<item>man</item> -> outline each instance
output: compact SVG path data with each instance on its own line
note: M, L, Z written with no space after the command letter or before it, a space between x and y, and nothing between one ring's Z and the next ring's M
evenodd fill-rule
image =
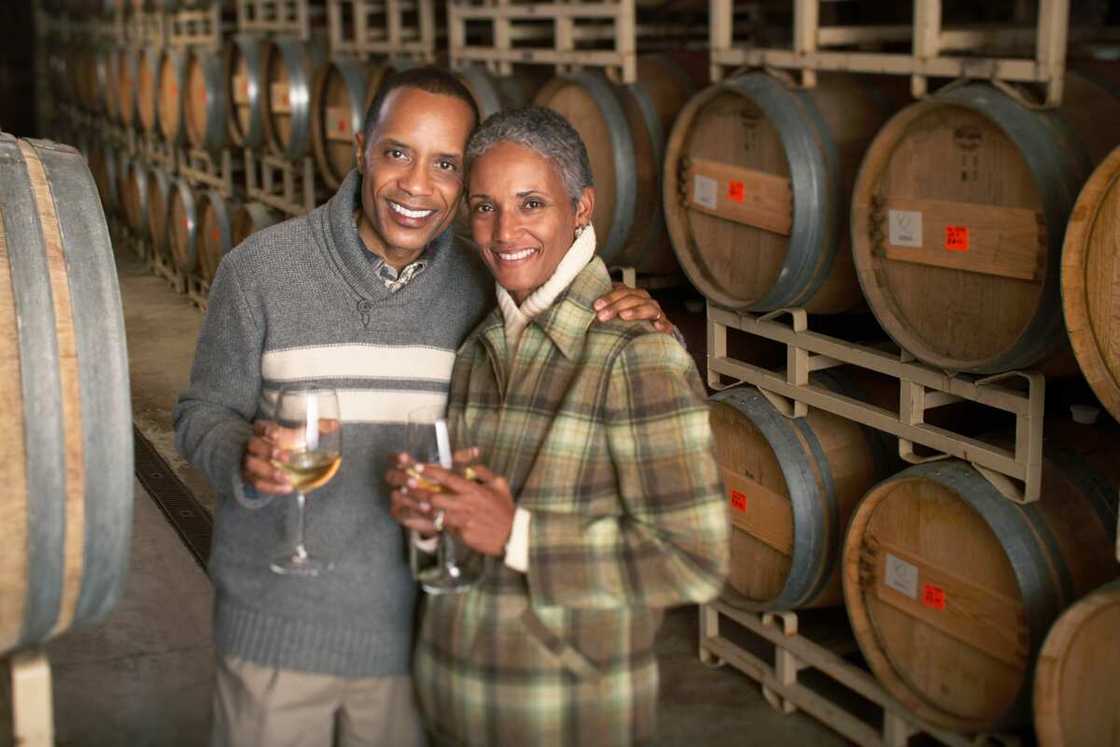
M406 413L421 406L444 403L455 349L493 303L493 281L470 250L454 246L450 229L463 189L463 154L478 113L469 93L450 73L422 67L391 78L376 98L356 142L357 166L325 206L253 235L223 261L214 280L188 388L174 410L177 446L187 459L204 471L219 493L210 566L215 585L214 632L219 657L213 744L252 745L413 745L424 741L408 676L415 589L382 479L389 453L402 450ZM314 578L274 575L268 566L289 508L272 497L291 492L290 483L271 461L283 455L269 439L274 427L265 421L279 388L290 382L316 382L339 390L343 424L343 466L333 480L312 494L307 510L307 545L334 563L330 571ZM662 321L660 309L643 294L618 290L603 298L601 314Z

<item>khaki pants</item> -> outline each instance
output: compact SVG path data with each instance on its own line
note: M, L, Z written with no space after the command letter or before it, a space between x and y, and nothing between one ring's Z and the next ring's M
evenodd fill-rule
M231 657L218 656L211 747L423 747L425 741L410 677L406 675L369 678L348 678L263 667Z

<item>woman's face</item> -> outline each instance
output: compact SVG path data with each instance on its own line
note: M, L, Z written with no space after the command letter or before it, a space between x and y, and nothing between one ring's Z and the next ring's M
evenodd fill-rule
M501 142L477 158L471 168L469 180L469 204L473 237L497 282L520 304L550 277L574 240L576 226L589 224L594 202L594 189L586 188L574 207L559 171L548 159L533 150L513 142Z

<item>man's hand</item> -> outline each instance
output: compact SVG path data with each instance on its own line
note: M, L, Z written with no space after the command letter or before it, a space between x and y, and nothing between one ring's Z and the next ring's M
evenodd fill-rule
M597 313L597 318L601 323L617 317L626 320L649 320L659 332L671 334L674 325L665 318L658 302L652 298L647 290L631 288L616 282L613 290L595 301L593 306Z
M444 529L456 533L468 547L486 555L502 556L512 530L513 520L516 509L508 483L504 477L495 474L485 466L476 463L470 467L475 479L469 479L434 465L423 465L422 478L443 485L446 492L430 494L429 502L434 510L444 512Z
M434 522L436 511L432 508L431 499L434 494L422 486L422 480L416 477L418 466L411 456L405 453L398 453L390 456L390 466L385 475L386 482L394 489L390 492L390 515L403 526L416 531L423 537L431 536L438 531ZM454 468L461 472L478 458L478 449L472 448L455 452L453 456Z
M260 494L275 495L284 495L292 493L294 489L284 471L274 465L273 461L282 461L288 456L285 447L291 447L294 443L293 431L279 426L274 421L260 420L253 423L253 434L248 441L242 460L242 479Z

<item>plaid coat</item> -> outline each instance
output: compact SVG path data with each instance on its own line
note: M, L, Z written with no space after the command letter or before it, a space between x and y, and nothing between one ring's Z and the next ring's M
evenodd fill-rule
M653 643L664 607L709 601L719 593L728 563L728 521L711 441L705 392L690 357L677 341L638 322L595 323L591 303L611 288L603 261L594 258L559 299L525 330L514 361L510 361L500 310L492 312L460 348L452 377L449 416L456 446L480 446L484 462L508 479L518 505L531 512L529 573L521 574L490 558L484 580L470 592L428 597L414 661L415 682L430 728L438 740L456 745L615 745L648 743L654 738L658 675Z

